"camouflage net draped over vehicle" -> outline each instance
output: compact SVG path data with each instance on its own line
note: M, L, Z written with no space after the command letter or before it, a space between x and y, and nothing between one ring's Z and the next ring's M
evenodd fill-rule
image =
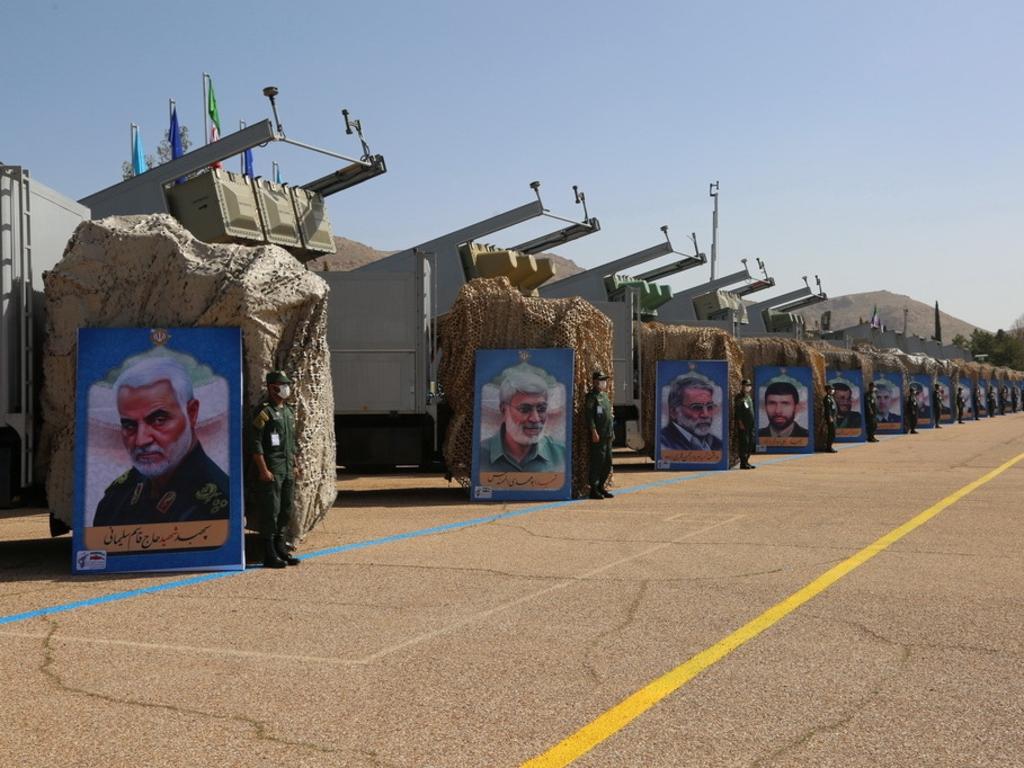
M476 349L572 348L575 352L572 451L574 496L587 494L590 444L588 431L582 417L584 398L591 385L592 372L598 368L612 376L612 323L604 314L581 298L555 299L527 298L512 288L506 277L488 279L474 279L462 287L449 313L440 320L439 333L442 352L438 378L452 412L443 451L449 473L462 485L468 486L471 479L475 369Z
M826 435L823 411L823 404L826 364L823 354L804 341L773 337L752 337L737 339L743 354L743 377L754 381L754 368L761 365L778 366L802 366L811 368L813 387L815 438L815 447L824 446Z
M844 371L861 371L865 384L872 380L874 372L874 363L870 356L861 351L837 347L823 341L808 341L807 343L823 355L827 370Z
M54 517L71 524L73 504L77 330L86 327L241 327L243 344L243 423L248 424L250 411L265 392L265 372L279 367L294 379L292 403L297 413L297 441L304 473L296 485L294 535L303 535L327 514L336 496L333 397L326 332L326 283L277 246L209 245L198 240L169 215L123 216L84 222L77 229L60 263L44 277L47 317L42 408L44 419L39 455L47 468L47 494Z
M656 433L660 426L656 421L656 404L659 397L656 374L658 361L673 360L726 360L729 364L729 390L726 394L730 402L739 391L742 378L743 359L741 349L732 335L722 329L676 325L666 325L656 322L647 322L641 328L640 344L643 391L641 421L641 432L647 454L653 458L656 442ZM736 445L734 416L730 407L729 433L732 437L732 445ZM730 462L737 463L739 457L730 455Z

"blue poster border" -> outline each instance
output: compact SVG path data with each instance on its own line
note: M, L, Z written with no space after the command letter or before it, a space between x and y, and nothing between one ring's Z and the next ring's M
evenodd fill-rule
M76 385L74 480L72 542L72 572L76 574L123 573L157 571L227 571L244 569L244 513L242 439L242 329L235 327L204 327L200 328L81 328L78 332ZM85 549L85 502L88 465L88 400L90 387L127 359L153 349L155 333L167 338L161 342L167 349L189 355L227 380L229 387L228 407L229 451L229 529L227 542L213 550L105 554L101 557L82 557L96 551ZM95 565L102 559L103 567Z
M526 349L477 349L475 356L473 421L473 444L470 497L474 501L548 501L567 500L572 498L574 394L575 351L570 348L530 348ZM563 482L559 487L532 490L500 488L480 483L482 390L504 370L524 362L540 368L565 388L565 469ZM532 473L521 473L526 476Z
M813 385L813 375L811 369L805 366L771 366L763 365L754 367L754 383L756 443L758 453L776 454L811 453L815 451L815 428L814 415L817 396ZM808 434L805 445L791 446L765 444L765 440L772 439L762 436L761 417L765 406L762 394L762 387L767 385L772 380L780 377L793 379L805 387L807 393L806 416Z
M660 360L656 364L655 401L655 460L657 470L681 471L698 470L729 470L729 464L731 399L729 389L729 368L727 360ZM667 386L677 377L691 372L707 378L718 387L721 395L721 401L719 410L722 429L721 440L722 445L720 460L712 462L675 461L665 459L662 454L663 446L660 437L664 405L662 395L663 388Z
M826 373L826 383L847 383L856 386L859 392L859 403L858 408L855 412L860 416L860 427L858 435L840 435L838 425L835 443L854 443L866 441L866 429L864 408L866 393L865 389L863 371L854 369L848 370L838 370L828 369Z

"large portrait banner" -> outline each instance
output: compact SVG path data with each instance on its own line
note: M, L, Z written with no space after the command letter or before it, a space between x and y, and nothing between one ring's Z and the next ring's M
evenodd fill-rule
M955 423L956 419L955 408L955 404L953 398L955 390L952 385L951 377L946 375L939 375L936 380L939 386L940 404L940 423L942 425Z
M76 396L76 429L72 564L74 573L244 569L244 550L241 441L242 359L241 332L239 328L91 329L79 330Z
M755 406L758 416L757 447L759 452L776 453L809 453L814 451L813 431L814 427L813 379L810 367L776 366L755 366Z
M874 378L877 409L877 432L903 434L903 397L904 377L901 372L880 372L875 374Z
M863 412L863 372L859 370L838 371L829 369L826 373L826 381L833 386L837 409L836 432L835 442L862 442L866 440L866 435Z
M934 377L927 374L912 374L910 378L909 389L912 395L917 415L917 428L934 428L932 405Z
M726 470L729 466L727 430L729 422L728 375L728 361L658 361L656 374L658 398L656 402L656 416L658 427L658 440L656 450L656 468L668 470L711 469Z
M472 500L559 500L571 498L572 463L571 454L574 353L573 349L533 349L519 350L481 349L476 351L472 478Z

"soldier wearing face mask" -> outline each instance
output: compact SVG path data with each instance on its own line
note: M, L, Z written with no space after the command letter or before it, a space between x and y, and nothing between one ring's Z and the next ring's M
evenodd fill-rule
M300 561L289 553L285 540L293 512L294 481L301 476L301 469L297 461L295 435L295 413L285 401L291 396L291 381L283 371L271 371L266 377L268 397L257 406L251 424L250 450L257 473L254 497L252 507L258 516L265 545L264 567L281 568L287 565L298 565Z

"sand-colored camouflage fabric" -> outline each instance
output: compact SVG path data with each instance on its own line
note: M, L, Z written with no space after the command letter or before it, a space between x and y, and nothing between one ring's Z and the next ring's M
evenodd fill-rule
M598 368L612 376L612 322L602 313L582 298L550 299L525 297L513 287L506 277L473 279L462 287L451 309L441 320L439 331L442 354L438 377L452 415L443 449L448 472L464 486L470 483L472 462L475 355L476 349L572 348L575 352L573 408L577 417L573 421L572 450L574 496L581 496L588 492L589 433L582 418L584 398L591 385L592 372Z
M44 420L39 455L46 469L48 501L54 516L71 524L74 477L76 346L79 327L241 327L243 340L244 423L263 392L265 371L283 368L294 380L291 402L297 411L297 441L305 474L297 484L293 535L301 536L325 516L336 496L332 387L326 333L327 284L279 246L210 245L196 239L169 215L113 217L79 225L58 265L44 277L47 318L42 405Z

